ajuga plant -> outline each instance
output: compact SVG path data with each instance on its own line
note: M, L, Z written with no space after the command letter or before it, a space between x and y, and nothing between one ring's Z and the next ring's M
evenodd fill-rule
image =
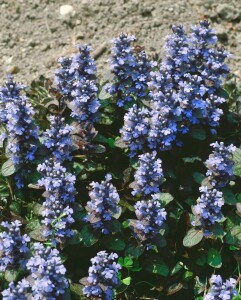
M114 75L113 82L106 85L106 89L110 94L115 96L117 103L117 105L121 107L128 104L134 100L141 99L146 99L148 95L147 83L148 83L150 76L150 72L156 64L156 63L149 61L144 50L139 47L134 48L130 46L132 42L136 41L135 36L128 35L123 33L121 33L118 38L112 40L114 46L112 50L113 55L111 61L111 71Z
M62 295L64 295L68 286L68 282L65 276L66 270L62 263L57 249L52 249L49 247L45 248L41 243L34 243L33 247L34 247L33 257L30 258L27 264L27 268L31 274L31 276L33 279L31 288L32 290L33 299L58 299Z
M113 299L114 293L114 289L120 285L120 281L118 277L118 273L121 268L120 263L119 265L116 261L119 256L115 253L108 254L106 251L99 251L95 257L91 259L92 266L89 269L89 275L87 279L88 284L83 289L83 294L87 296L88 298L91 297L102 299L109 300Z
M162 58L156 53L149 55L133 36L123 32L115 38L110 61L112 77L98 80L96 70L96 64L90 53L90 46L78 45L76 54L59 59L59 67L52 79L39 78L27 89L13 81L12 77L8 77L6 85L0 89L0 131L2 135L0 185L0 219L2 223L0 230L0 289L5 300L16 299L114 299L118 300L147 299L177 300L182 299L240 299L241 223L241 119L238 105L234 105L241 94L240 85L233 81L225 61L230 56L218 42L215 32L207 21L202 20L199 25L186 29L179 25L173 25L171 35L167 38Z
M86 222L90 222L92 227L99 230L104 234L107 234L111 232L111 226L112 221L117 219L120 216L121 210L120 206L118 204L120 200L119 195L116 189L110 182L113 177L108 173L105 177L105 181L101 181L101 183L94 182L90 183L91 189L89 195L92 201L88 201L86 208L88 214L86 218L85 217Z
M45 188L44 196L46 199L43 204L43 208L42 215L44 218L42 222L45 226L44 232L43 233L45 237L53 238L53 242L55 242L59 239L60 241L67 237L71 237L72 233L70 226L74 221L72 216L73 210L71 206L75 200L75 193L76 193L74 185L76 179L74 175L67 173L66 168L61 165L59 161L55 158L51 158L38 166L38 170L44 177L38 181L38 185Z
M2 292L3 300L27 300L28 293L30 286L29 282L25 279L23 279L17 283L15 287L14 282L12 282L9 284L9 288L5 290Z
M213 275L210 279L210 281L211 287L209 292L204 296L204 300L210 300L229 299L233 299L238 293L236 289L235 290L236 280L232 278L231 278L227 280L224 283L222 277L219 275Z
M132 195L143 194L141 195L146 196L152 194L159 193L160 191L160 184L162 184L164 180L162 167L162 163L161 159L157 158L156 157L157 153L155 151L152 153L146 153L142 155L139 156L139 164L140 164L134 176L135 180L135 186L133 190Z
M91 58L90 53L91 47L87 45L79 45L77 46L79 53L67 58L63 57L60 58L59 61L61 67L55 72L55 82L56 86L59 91L64 97L64 99L71 110L71 115L75 120L79 122L84 122L82 121L93 123L96 118L96 114L100 105L97 96L97 92L98 90L96 82L96 65L95 61Z
M19 170L15 175L15 183L18 188L22 188L24 185L24 176L31 172L30 166L34 159L37 148L38 134L38 128L33 119L34 111L27 97L22 94L25 86L17 83L13 81L13 77L9 75L4 86L0 88L0 105L1 109L0 116L0 121L3 125L4 131L1 136L2 141L6 141L6 153L13 165L13 169Z
M7 269L11 269L24 267L29 250L27 243L30 241L30 237L26 234L22 235L20 229L22 225L21 222L16 220L10 223L5 221L0 224L4 229L4 231L0 233L0 272L4 271Z

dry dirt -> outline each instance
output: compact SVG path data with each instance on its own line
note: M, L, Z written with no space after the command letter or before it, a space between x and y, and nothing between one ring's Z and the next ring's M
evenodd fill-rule
M5 81L4 77L7 72L14 73L16 79L27 83L42 74L53 78L53 73L57 66L57 60L59 56L71 54L75 50L74 45L78 43L90 43L97 58L98 71L102 76L108 68L107 58L110 54L110 40L121 32L134 33L138 39L138 44L143 45L149 54L156 52L162 53L162 49L165 36L171 33L170 26L174 24L182 24L187 28L192 24L198 23L199 19L208 18L212 23L213 27L217 30L220 41L234 56L230 63L231 71L240 74L241 66L241 0L217 0L135 0L47 0L0 0L0 8L1 12L0 23L0 70L1 82ZM69 5L69 13L64 12L63 5Z

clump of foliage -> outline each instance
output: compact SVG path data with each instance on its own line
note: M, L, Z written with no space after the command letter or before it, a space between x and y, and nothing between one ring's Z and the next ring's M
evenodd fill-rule
M136 37L123 33L113 40L112 55L110 59L111 79L100 83L96 74L96 65L89 45L77 45L77 54L59 59L59 67L53 80L42 77L32 83L27 90L23 84L17 84L11 76L0 89L1 155L0 190L1 224L0 231L0 288L4 300L16 299L171 299L241 299L240 269L241 257L241 118L238 98L241 94L241 84L236 76L230 75L226 60L230 56L218 43L217 36L206 20L196 26L192 26L188 34L182 26L172 26L173 34L167 37L164 56L161 62L147 55L143 47L136 45Z

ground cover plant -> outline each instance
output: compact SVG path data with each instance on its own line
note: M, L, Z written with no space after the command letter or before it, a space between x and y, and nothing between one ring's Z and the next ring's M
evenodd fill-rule
M166 54L161 62L158 56L150 58L132 35L122 33L114 39L110 61L111 79L99 81L96 75L96 65L89 45L77 45L78 54L59 59L59 67L52 81L43 77L34 81L28 88L8 76L4 85L0 89L1 155L0 199L1 215L0 250L0 283L3 299L183 299L240 299L241 227L241 122L239 100L241 86L234 76L230 75L226 60L230 55L218 44L217 37L206 20L186 32L182 26L172 26L173 34L167 37L165 48Z

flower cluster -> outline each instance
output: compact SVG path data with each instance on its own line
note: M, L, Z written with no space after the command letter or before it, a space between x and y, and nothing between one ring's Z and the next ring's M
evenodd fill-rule
M1 223L5 230L0 233L0 272L5 270L9 267L20 266L24 267L26 257L29 251L27 244L31 239L25 234L21 236L20 228L22 225L20 221L17 220L10 223L6 222Z
M236 148L236 147L232 145L232 144L226 147L223 142L217 143L219 142L216 142L210 145L214 148L213 152L206 161L205 164L207 166L208 170L206 174L211 184L217 188L221 188L225 187L232 178L233 174L234 161L232 159L232 155Z
M155 151L151 153L147 153L140 155L139 156L139 166L134 176L135 180L135 187L132 193L134 195L141 194L144 196L160 192L160 188L159 187L160 185L164 180L163 172L162 167L162 163L161 159L157 159L156 156L157 155L156 151Z
M219 124L220 117L223 112L219 105L226 101L224 98L220 97L218 92L221 85L221 80L228 74L228 68L224 61L230 55L223 50L215 47L217 38L213 30L210 30L208 21L201 21L199 26L195 26L191 28L191 33L189 37L181 26L173 26L173 35L169 36L165 47L166 51L166 56L161 65L159 72L151 72L151 79L148 83L150 90L149 96L151 100L148 108L140 108L134 107L129 110L125 116L124 121L124 126L121 131L124 140L128 145L130 149L130 155L134 157L139 150L143 150L144 145L150 149L157 150L168 150L172 147L173 143L180 145L179 135L186 134L189 130L191 125L202 124L208 124L213 132Z
M88 297L92 297L102 299L109 300L113 299L113 289L117 287L120 283L118 277L118 271L122 268L116 261L119 256L115 253L108 254L106 251L99 251L95 257L91 259L92 266L89 268L88 285L83 288L83 294Z
M144 99L148 96L147 85L150 76L150 72L155 64L148 61L145 51L137 48L132 50L131 43L137 39L133 36L121 33L119 37L113 40L114 46L112 51L113 55L111 62L111 70L114 75L113 83L106 86L106 90L112 95L116 94L118 106L123 106L129 102L136 99Z
M9 288L5 290L2 292L3 300L26 300L28 299L27 294L30 287L30 285L29 283L26 279L22 279L22 280L18 282L16 287L12 281L9 285Z
M36 143L38 139L38 128L33 120L34 111L26 96L20 95L25 86L20 84L16 84L13 80L12 76L8 76L4 87L0 87L0 104L1 108L0 119L5 126L7 132L1 137L3 139L7 138L7 142L6 151L10 157L15 167L21 169L15 177L17 187L19 188L23 187L22 176L30 170L26 166L34 160L37 148Z
M94 228L101 230L102 233L107 234L111 232L108 226L111 220L118 218L121 211L121 209L118 205L120 198L118 193L116 189L110 182L112 178L111 174L106 174L105 181L101 181L101 183L95 182L89 183L92 189L89 194L91 201L87 201L86 209L88 213L87 217L85 219L88 223L89 221Z
M222 277L219 275L212 275L211 280L210 278L211 287L209 292L204 296L204 300L229 300L234 299L232 298L238 295L238 293L236 289L235 290L236 280L232 278L231 278L223 282Z
M151 239L155 237L159 232L163 224L166 219L167 214L164 208L161 208L160 202L157 201L157 195L152 195L152 200L144 201L138 201L134 206L136 215L138 220L137 221L134 227L134 231L138 239L142 241L150 240Z
M208 21L205 20L200 22L200 26L195 26L191 27L191 34L187 36L182 26L173 26L173 35L169 36L165 47L166 51L166 57L163 61L160 68L159 73L152 73L153 77L149 85L152 90L150 94L153 101L159 101L164 105L168 103L171 109L170 113L167 117L176 121L178 130L185 133L189 128L191 124L207 124L212 128L219 126L219 119L223 112L219 107L221 103L225 102L224 98L218 96L218 90L221 85L221 79L226 76L229 70L224 61L230 55L225 51L216 47L217 37L214 31L210 29Z
M131 157L135 156L137 152L143 150L146 144L147 138L148 138L149 128L150 127L149 122L149 115L150 117L149 110L146 108L138 108L136 104L131 108L129 109L128 113L125 114L124 119L124 125L122 129L120 131L122 135L123 140L127 143L130 149L130 155Z
M47 227L43 234L47 237L52 237L54 236L61 239L68 237L72 235L72 231L69 227L74 221L72 216L73 212L71 205L75 200L75 195L76 191L74 185L76 180L75 176L71 174L66 172L66 168L62 166L59 162L51 158L38 166L38 170L44 177L38 181L38 185L45 188L45 193L43 194L46 199L43 204L44 208L42 215L45 219L41 222Z
M73 131L73 127L64 123L64 119L60 116L56 115L57 116L50 116L50 129L47 129L43 134L43 144L49 149L50 149L52 156L54 156L59 162L63 162L65 160L71 160L71 156L70 153L72 144L73 144L70 133Z
M64 294L66 289L68 286L68 282L65 276L66 270L62 263L57 249L51 249L50 247L44 248L43 244L39 243L35 243L33 257L30 258L27 264L27 268L31 273L32 278L34 279L34 283L32 285L32 292L34 300L47 299L57 299L59 296Z
M71 115L76 121L81 122L88 122L93 123L96 118L96 114L100 105L99 101L96 95L98 89L96 82L96 66L95 61L91 58L90 53L91 47L87 45L83 46L79 45L77 46L79 53L70 58L60 58L59 62L62 67L55 72L55 82L57 87L60 92L64 97L68 105L71 110Z
M197 201L197 205L194 206L193 209L194 214L197 218L197 220L193 222L194 227L195 226L197 221L201 222L201 225L205 230L204 234L209 235L209 233L208 228L214 224L223 217L221 210L221 209L224 204L223 196L221 191L219 191L216 189L210 189L209 190L207 186L203 186L199 188L200 192L202 193L200 197Z

